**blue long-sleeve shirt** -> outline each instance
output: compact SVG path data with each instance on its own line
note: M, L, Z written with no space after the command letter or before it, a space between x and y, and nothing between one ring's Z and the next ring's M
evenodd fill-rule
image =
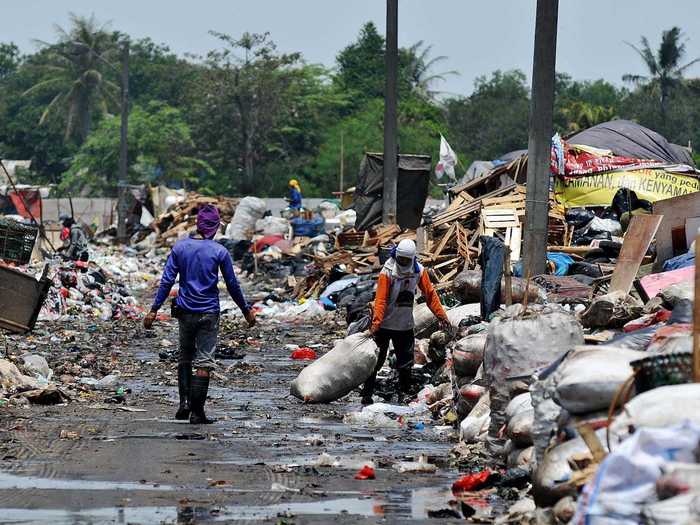
M230 254L222 245L214 241L190 237L177 242L173 247L162 276L159 289L151 310L158 310L166 300L179 274L179 290L176 302L179 307L187 311L196 313L211 312L218 312L220 308L218 284L220 269L229 293L242 312L246 313L249 308L235 275Z
M302 206L302 195L300 191L295 188L290 188L289 207L293 209L300 209Z

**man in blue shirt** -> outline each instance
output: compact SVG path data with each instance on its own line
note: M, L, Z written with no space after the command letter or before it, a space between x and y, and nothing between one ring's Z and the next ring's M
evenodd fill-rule
M193 424L214 423L205 414L204 409L209 383L210 370L216 367L214 356L218 333L220 312L218 283L220 270L224 278L229 293L240 309L251 327L255 324L255 315L246 301L234 273L231 256L223 246L212 240L220 226L219 210L209 203L200 208L197 218L197 233L187 238L179 241L174 245L165 267L158 292L151 309L144 320L144 327L150 329L160 308L167 298L179 274L179 291L175 302L179 327L178 381L180 405L175 417L180 420L188 419ZM192 373L193 366L196 370L194 377Z

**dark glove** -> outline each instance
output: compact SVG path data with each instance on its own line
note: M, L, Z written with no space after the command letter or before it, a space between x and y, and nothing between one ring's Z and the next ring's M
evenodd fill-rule
M144 328L149 329L151 329L154 321L155 321L157 313L156 311L150 311L145 317L143 323Z

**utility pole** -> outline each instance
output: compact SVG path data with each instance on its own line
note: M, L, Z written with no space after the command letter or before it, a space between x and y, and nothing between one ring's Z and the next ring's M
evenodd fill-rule
M344 133L341 129L340 136L340 172L339 191L342 193L344 190Z
M385 93L384 138L383 171L383 209L382 220L384 224L396 224L398 161L397 129L398 67L398 0L387 0L386 46L385 61L386 74Z
M526 207L526 223L524 235L524 266L526 274L533 276L545 273L548 230L548 224L551 148L556 52L558 8L558 0L537 0L532 85L529 125Z
M126 224L126 217L128 212L126 195L128 180L127 172L128 162L128 146L127 141L129 105L129 44L127 40L123 45L121 80L121 122L118 188L118 220L117 237L119 242L126 243L128 239Z

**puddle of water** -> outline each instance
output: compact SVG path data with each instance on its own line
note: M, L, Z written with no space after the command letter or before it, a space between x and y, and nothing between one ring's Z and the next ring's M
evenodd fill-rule
M319 501L284 503L266 506L207 506L98 508L74 512L61 509L3 509L3 523L23 524L48 523L59 525L69 525L86 522L151 523L161 522L167 520L188 523L195 519L197 523L232 521L230 520L256 520L273 519L280 515L308 516L337 515L344 514L367 518L378 517L401 518L402 520L427 519L430 511L448 508L448 501L453 498L448 488L423 488L413 490L370 496L363 496L352 498L327 499Z
M5 472L0 472L0 490L28 489L51 490L122 490L171 491L176 489L168 485L157 485L128 482L100 481L60 479L43 478L16 475Z

